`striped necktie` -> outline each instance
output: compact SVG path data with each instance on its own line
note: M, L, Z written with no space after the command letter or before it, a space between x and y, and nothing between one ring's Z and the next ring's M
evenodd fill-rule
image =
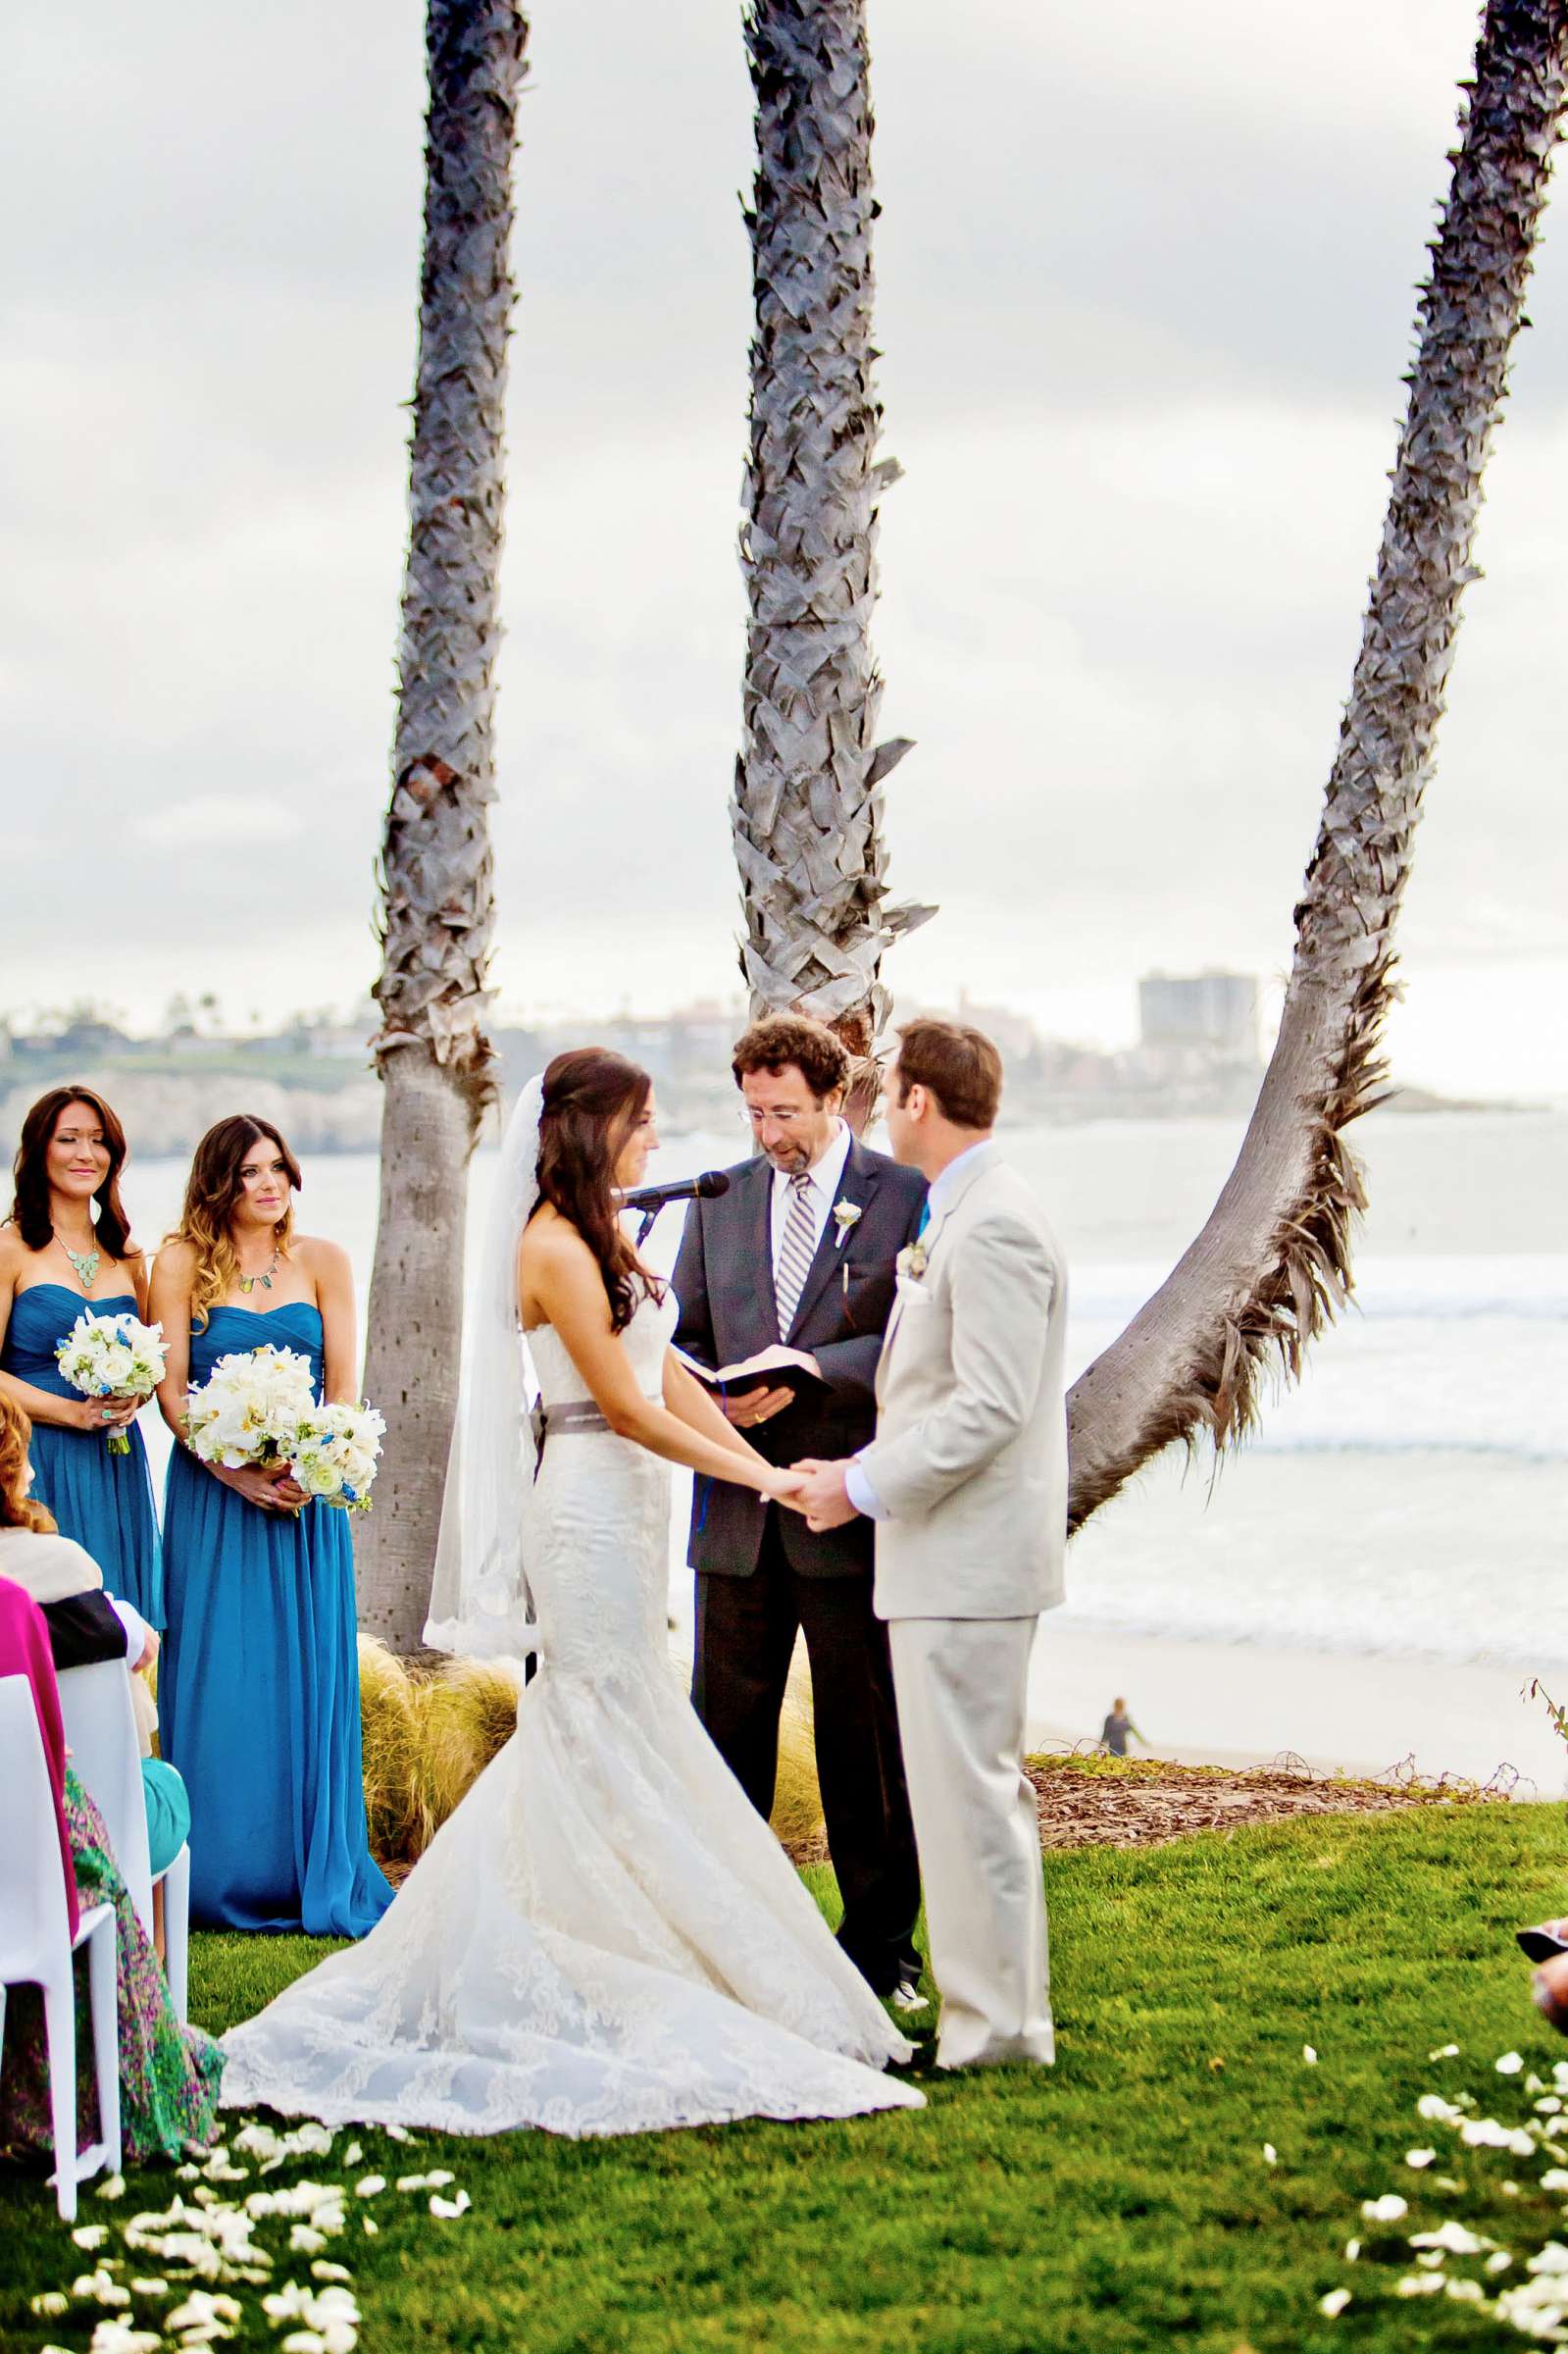
M815 1222L810 1198L811 1178L808 1171L790 1176L787 1209L775 1273L775 1285L780 1340L787 1341L816 1251Z

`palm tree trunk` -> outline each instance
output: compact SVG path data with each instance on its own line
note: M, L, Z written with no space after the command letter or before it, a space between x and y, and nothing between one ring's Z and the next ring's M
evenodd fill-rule
M731 817L745 925L740 958L755 1014L794 1007L834 1024L860 1061L857 1109L876 1097L872 1047L888 1008L879 970L884 949L934 910L887 903L883 782L910 744L874 742L882 688L871 649L879 498L901 470L875 457L882 413L873 385L872 114L863 0L754 0L744 21L759 147L751 229L755 308L751 362L750 445L740 550L749 607L742 728Z
M1350 1292L1350 1234L1365 1196L1342 1131L1379 1099L1381 1027L1394 993L1392 938L1443 698L1482 495L1483 468L1502 401L1564 104L1568 58L1568 0L1493 0L1485 17L1451 183L1418 314L1419 349L1359 657L1296 924L1296 947L1281 1031L1239 1159L1204 1229L1160 1290L1072 1390L1070 1524L1077 1527L1161 1447L1209 1435L1222 1448L1255 1423L1262 1376L1299 1371L1303 1351Z
M420 344L411 452L410 539L403 595L392 793L382 836L379 908L383 962L376 992L383 1021L374 1050L384 1088L378 1236L371 1289L365 1387L388 1424L375 1509L358 1535L360 1622L401 1653L420 1645L430 1590L458 1379L468 1165L483 1112L494 1096L493 1053L484 1029L493 905L488 805L494 798L493 724L504 495L503 439L507 343L515 295L510 265L515 117L529 28L517 0L430 0L426 34L430 93Z

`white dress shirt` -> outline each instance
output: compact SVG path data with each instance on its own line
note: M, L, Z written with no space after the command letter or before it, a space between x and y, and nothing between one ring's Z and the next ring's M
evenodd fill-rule
M851 1131L841 1119L822 1155L807 1173L810 1182L803 1192L814 1221L813 1254L819 1246L840 1184L850 1149ZM792 1177L774 1167L771 1202L771 1242L774 1276L777 1282L781 1251L791 1198Z
M932 1225L942 1214L959 1173L970 1167L983 1155L988 1155L994 1151L993 1140L988 1137L956 1155L932 1184L928 1193L926 1226ZM849 1501L861 1514L874 1520L887 1519L889 1515L857 1457L846 1466L844 1478L845 1492Z

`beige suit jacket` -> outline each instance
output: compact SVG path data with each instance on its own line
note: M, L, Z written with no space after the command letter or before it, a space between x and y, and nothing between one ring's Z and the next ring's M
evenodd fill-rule
M1042 1210L1025 1182L989 1145L967 1165L922 1240L924 1268L902 1273L878 1373L878 1436L858 1459L886 1516L876 1527L875 1610L882 1618L1000 1618L1032 1615L1062 1603L1067 1496L1064 1351L1067 1299L1066 1265Z

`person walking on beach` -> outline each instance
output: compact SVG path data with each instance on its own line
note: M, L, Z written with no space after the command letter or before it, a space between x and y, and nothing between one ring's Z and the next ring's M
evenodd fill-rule
M887 1621L905 1765L924 1879L933 1970L942 1992L936 2065L944 2069L1014 2060L1048 2065L1054 2057L1037 1798L1023 1766L1030 1658L1040 1612L1062 1602L1068 1474L1064 1381L1066 1265L1037 1200L992 1142L1003 1072L993 1042L967 1025L924 1019L905 1026L887 1083L887 1129L895 1156L929 1179L929 1221L899 1261L898 1294L877 1376L877 1436L854 1459L803 1464L801 1499L812 1527L833 1527L861 1512L877 1522L875 1609Z
M1146 1749L1151 1746L1131 1718L1125 1697L1118 1696L1113 1701L1111 1711L1105 1717L1099 1739L1099 1747L1111 1756L1122 1758L1127 1757L1129 1737L1136 1738Z

